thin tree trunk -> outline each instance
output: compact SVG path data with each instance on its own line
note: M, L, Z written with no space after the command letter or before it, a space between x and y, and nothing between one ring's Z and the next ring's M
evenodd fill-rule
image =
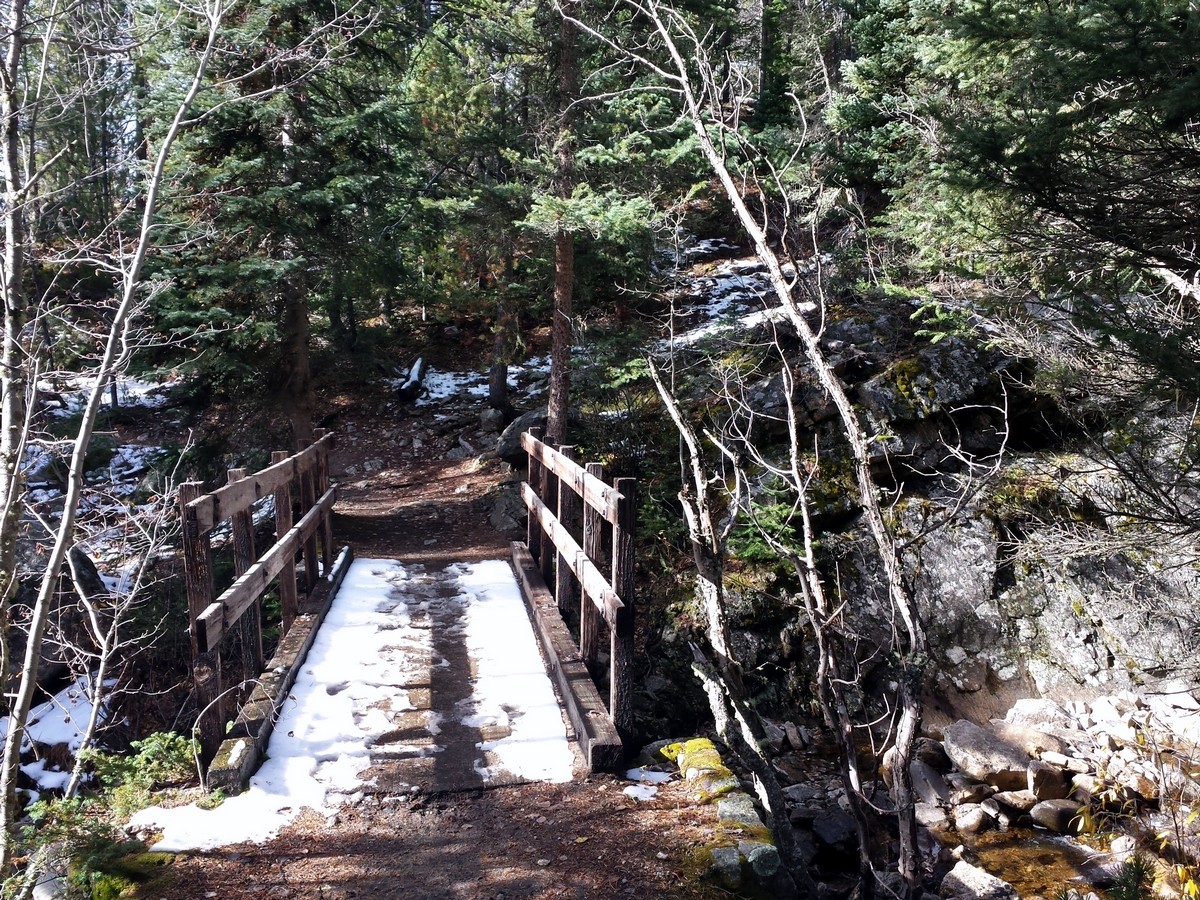
M879 497L871 476L870 440L841 382L823 352L817 335L792 296L792 287L782 270L778 255L770 248L765 228L748 209L741 187L735 180L708 130L724 121L720 110L707 105L719 103L719 86L710 81L693 82L694 65L681 53L675 35L682 34L700 57L700 71L712 74L700 40L673 9L653 0L635 6L655 30L670 62L661 65L640 52L624 48L597 30L575 21L592 35L660 76L679 96L705 158L724 191L766 270L774 291L788 319L800 337L809 365L839 412L843 434L852 451L860 506L877 550L891 604L903 624L895 639L897 654L901 662L900 719L896 734L896 776L893 793L899 821L899 870L910 895L920 891L920 855L916 843L915 809L909 766L921 716L923 663L927 656L926 637L913 596L904 581L897 548L883 518ZM564 6L564 17L572 13Z
M508 350L513 320L512 315L501 305L496 323L488 383L488 407L500 411L507 417L512 408L509 397L508 380Z
M555 235L555 264L553 320L551 334L551 366L545 442L554 445L565 443L569 401L575 255L574 233L561 225ZM560 128L556 149L556 193L563 201L571 198L575 184L575 160L573 126L576 117L574 104L579 94L578 30L572 18L579 5L578 0L567 0L560 23L559 58L559 114Z
M16 591L16 541L19 528L23 482L20 464L26 432L27 359L22 340L26 325L27 305L24 289L26 234L24 180L20 148L20 100L18 83L25 32L25 0L10 0L0 27L5 33L3 71L0 75L0 163L3 167L4 190L3 207L4 230L3 269L0 275L4 318L0 352L0 685L6 694L9 690L8 615L10 602Z
M0 869L7 870L12 862L17 788L21 750L38 681L44 634L66 556L74 542L75 523L84 484L85 458L103 399L103 386L113 377L130 352L129 328L137 306L141 272L150 246L152 221L164 179L168 154L201 87L215 45L223 7L215 1L204 9L208 27L207 42L199 55L191 84L166 132L145 186L145 200L136 244L123 269L120 302L110 325L94 386L89 395L73 445L63 511L33 607L19 684L9 714L9 723L0 764L0 793L4 818L0 825Z

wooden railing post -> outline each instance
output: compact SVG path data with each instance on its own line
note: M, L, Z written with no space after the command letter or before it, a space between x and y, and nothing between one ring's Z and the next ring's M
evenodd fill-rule
M321 543L322 575L328 575L332 570L334 553L332 511L322 515L320 530ZM315 495L319 499L329 489L329 444L323 444L319 449L315 474ZM315 439L319 442L323 441L327 433L326 429L315 429Z
M179 486L178 494L183 528L183 553L192 653L192 671L198 714L197 725L203 758L212 759L224 734L224 699L221 686L221 670L219 647L201 654L197 625L198 618L215 597L210 537L202 533L194 511L188 507L189 503L203 495L203 485L198 482L185 482Z
M554 593L560 612L565 613L577 602L580 592L576 590L577 583L561 551L557 551L555 563L555 586ZM579 499L573 490L559 479L557 484L558 492L556 517L565 527L571 527L575 521ZM566 458L574 463L577 458L576 448L572 446L560 446L558 451Z
M626 746L631 746L633 723L632 690L634 643L634 606L636 478L620 478L614 480L614 486L621 494L617 509L617 521L613 527L612 564L612 586L623 604L617 615L610 634L610 714Z
M535 562L540 558L542 546L542 530L535 516L529 515L527 519L527 532L526 545ZM528 455L528 463L527 482L536 492L541 482L541 464L534 456ZM535 426L526 430L530 437L540 443L543 433L543 428Z
M600 613L592 599L582 592L580 608L580 651L586 666L594 677L600 644ZM583 503L582 547L586 556L599 566L603 551L603 531L604 521L599 511L588 503ZM588 463L586 469L589 474L603 481L605 468L599 463Z
M290 559L284 564L279 577L279 585L281 608L281 634L285 634L289 631L298 611L297 585L294 559ZM278 540L292 528L293 520L291 480L287 480L274 493L274 500L276 523L276 539ZM287 460L289 455L286 451L277 451L272 454L272 465Z
M551 535L547 530L543 529L540 535L540 546L538 560L543 582L553 591L557 587L554 571L557 553ZM558 479L548 466L541 466L539 483L534 485L537 492L543 503L551 510L556 509L557 485Z
M305 591L306 597L311 596L318 582L319 576L319 567L317 551L317 535L315 531L303 544L303 555L305 571ZM317 497L315 489L315 465L307 468L300 472L299 482L300 492L300 511L301 517L314 507Z
M261 600L256 600L238 622L242 646L242 656L246 666L246 677L255 677L263 671L264 657L262 639L262 629ZM233 556L235 575L239 577L249 570L258 557L255 542L253 518L253 506L234 514L231 521ZM249 473L244 467L228 470L228 482L233 483L245 479Z

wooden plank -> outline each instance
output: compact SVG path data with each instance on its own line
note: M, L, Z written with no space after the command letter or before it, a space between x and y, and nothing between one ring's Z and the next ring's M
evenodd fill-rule
M633 711L634 601L635 550L634 541L636 479L622 477L614 482L622 496L618 509L618 521L613 527L612 572L612 585L623 603L614 620L610 620L610 696L609 709L615 724L623 738L629 739L633 734L634 717Z
M197 635L205 650L217 646L225 629L232 625L251 603L261 595L303 544L318 528L323 513L332 507L336 497L336 484L327 491L305 516L224 593L205 609L197 619Z
M551 530L542 523L540 548L537 557L543 579L549 588L555 586L554 567L557 558L554 550L556 545ZM554 507L557 494L557 478L549 468L543 465L540 469L540 480L528 482L536 488L537 495L549 510Z
M568 484L586 503L599 512L604 519L615 524L617 517L617 505L620 498L619 491L589 473L576 463L534 437L529 431L521 435L521 444L531 458L554 473L562 482Z
M563 700L567 714L591 771L612 771L623 763L625 753L619 733L612 722L559 614L556 605L540 575L538 567L523 544L515 541L512 546L513 564L526 605L546 658L551 675Z
M242 481L228 485L190 501L189 507L193 508L202 533L205 534L237 513L245 510L258 500L274 492L283 484L316 465L321 452L327 452L333 444L334 434L329 434L296 455L286 457Z
M616 621L617 613L623 603L600 571L586 555L566 529L554 516L527 483L522 483L521 487L523 500L532 517L537 519L542 530L550 535L554 546L558 548L585 592L592 600L610 626Z
M304 574L305 592L306 596L311 595L319 580L319 566L317 550L317 528L314 527L303 543ZM315 467L298 475L300 490L300 510L303 518L317 506L317 494L315 486Z
M315 434L319 449L315 471L315 486L317 495L322 495L329 489L329 452L332 448L332 443L325 444L323 441L327 434L326 429L316 429ZM328 512L322 519L320 531L322 574L327 575L331 572L334 556L332 513Z
M580 598L580 650L586 666L593 674L598 660L600 641L600 617L598 609L586 592L582 592ZM583 504L583 552L592 561L598 563L601 557L603 545L603 520L598 511L589 504ZM605 472L601 463L588 463L587 468L588 474L602 480Z

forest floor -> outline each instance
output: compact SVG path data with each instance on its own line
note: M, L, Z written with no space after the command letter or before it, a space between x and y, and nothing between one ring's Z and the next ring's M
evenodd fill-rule
M288 898L573 898L658 897L700 900L731 895L703 879L700 849L713 832L715 809L691 804L681 783L664 784L650 801L636 801L622 792L628 782L614 775L592 775L561 784L540 783L458 792L392 797L365 786L362 799L328 817L306 811L274 840L177 856L166 877L140 895L168 900ZM500 461L445 458L462 436L432 410L409 407L385 422L364 411L348 410L336 426L340 443L330 468L342 485L335 521L335 538L352 546L357 556L433 565L509 558L509 542L520 535L498 533L489 525L487 497L507 471Z

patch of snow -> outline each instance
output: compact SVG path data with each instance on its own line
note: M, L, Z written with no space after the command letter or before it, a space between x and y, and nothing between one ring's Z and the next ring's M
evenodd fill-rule
M505 771L527 779L560 782L571 780L573 756L565 737L560 710L541 658L511 567L505 561L488 561L474 564L456 566L458 584L468 599L465 636L468 651L476 664L477 673L469 706L472 711L462 720L467 725L505 724L511 733L502 739L482 742L479 749L493 753ZM497 773L482 766L476 770L488 781Z
M786 318L786 313L780 306L741 316L732 321L710 321L686 332L661 340L657 346L658 353L669 353L672 349L693 346L706 339L710 339L733 333L742 333L772 322L783 322ZM816 310L816 305L811 303L798 304L801 313L807 314Z
M170 381L157 382L121 375L117 380L117 394L118 404L123 407L141 407L151 409L158 409L166 406L168 401L167 392L175 383ZM96 377L87 375L73 375L63 380L64 390L58 391L50 384L40 384L38 389L58 393L64 400L67 406L52 410L55 415L68 416L79 412L86 405L87 397L96 385ZM105 389L104 406L111 406L111 390Z
M672 777L670 773L644 768L636 768L625 771L625 779L637 782L655 784L662 784L670 781Z
M34 743L47 746L66 745L73 753L82 745L83 731L91 717L93 708L90 694L91 678L82 676L43 703L34 707L30 712L22 746L23 750L32 748ZM0 718L0 740L7 735L10 722L9 717ZM105 686L111 686L116 682L109 681Z
M46 746L65 745L73 755L82 746L83 734L91 717L93 708L90 693L91 679L83 675L48 700L32 709L22 744L22 752L29 752L36 745ZM41 791L61 791L70 779L70 771L64 772L56 768L47 770L47 760L36 760L21 766L21 770L35 782ZM9 717L0 718L0 739L7 735L10 722ZM106 681L106 687L111 687L116 681ZM102 710L101 721L107 716Z
M39 786L42 791L61 791L65 789L71 778L71 771L64 772L56 768L50 770L46 770L47 760L42 759L20 766L21 771Z
M361 788L361 772L371 764L371 748L378 738L395 728L394 715L415 709L401 686L419 667L405 662L405 649L416 659L433 651L431 631L413 625L406 600L412 601L409 572L396 561L361 559L353 561L275 726L264 764L250 781L248 790L207 811L193 805L170 809L155 807L138 812L129 823L132 828L163 832L155 851L206 850L241 842L270 840L306 806L328 815L332 807ZM505 561L455 565L449 569L465 606L463 630L468 649L476 661L480 685L462 709L465 718L506 720L512 730L508 738L480 745L495 754L506 770L522 777L566 781L571 777L572 756L550 682L543 670L514 577ZM532 657L534 663L512 661L517 653ZM436 735L442 722L434 717L428 729Z
M648 784L637 784L628 786L623 790L623 794L637 801L647 801L653 798L657 794L658 790L656 786Z

